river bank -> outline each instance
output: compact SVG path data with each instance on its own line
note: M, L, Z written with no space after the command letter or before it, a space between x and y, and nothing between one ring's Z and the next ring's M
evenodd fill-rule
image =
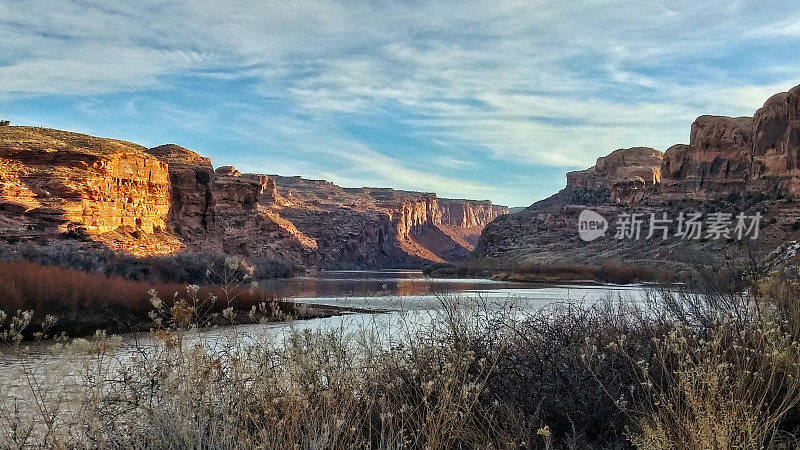
M502 281L550 283L592 283L601 284L605 283L618 284L647 283L673 283L679 279L679 274L669 270L647 267L631 267L613 263L606 263L596 266L577 264L512 264L502 261L486 260L461 263L431 266L425 269L425 274L434 277L464 277L485 278Z
M385 447L474 448L650 448L662 438L685 449L704 437L704 425L727 439L737 438L749 448L769 447L776 435L782 438L800 430L795 414L800 394L796 315L780 305L796 304L797 285L759 284L787 298L701 295L688 297L674 290L653 296L642 286L531 285L485 280L492 289L468 289L449 294L333 296L316 298L334 306L390 306L389 311L281 323L185 329L175 323L154 333L47 342L2 348L0 418L11 429L31 432L0 434L0 444L10 447L36 446L71 448L95 447L174 448L209 446L228 448L300 448L309 443L326 448ZM379 273L351 273L369 285L394 279L400 285L447 284L447 280ZM335 285L351 290L353 283L339 279ZM684 382L686 374L698 377L698 383ZM671 411L689 411L674 421ZM308 280L324 287L331 279ZM420 445L404 445L410 437Z
M185 307L206 326L219 326L233 323L252 324L289 320L302 320L334 316L359 310L336 306L297 302L268 291L234 273L225 273L222 282L203 286L130 280L117 276L26 262L1 262L0 267L0 311L5 312L6 320L0 320L0 331L10 326L12 318L19 312L30 311L30 315L25 315L27 323L25 339L32 339L38 332L52 336L64 335L72 337L92 335L98 330L116 334L144 331L159 327L154 298L159 297L159 307L168 310L177 306Z

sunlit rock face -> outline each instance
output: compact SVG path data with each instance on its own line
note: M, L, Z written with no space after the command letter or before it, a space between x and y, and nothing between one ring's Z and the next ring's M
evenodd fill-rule
M131 143L48 129L10 126L0 128L0 225L4 236L16 238L46 237L68 232L82 232L115 248L138 254L164 253L173 250L180 245L176 241L166 238L151 248L143 248L136 238L142 234L164 233L168 228L170 180L167 165L147 153L143 147Z
M509 210L486 201L440 199L434 194L379 188L348 189L323 181L244 173L229 165L214 169L210 159L172 143L148 149L132 143L60 131L25 127L0 127L0 237L8 239L51 239L69 236L87 238L93 243L141 256L187 251L223 252L255 258L266 257L289 261L300 267L351 268L418 267L430 262L462 260L468 257L485 225Z
M576 188L601 189L608 190L609 194L614 201L629 203L640 200L647 186L651 186L661 181L662 173L663 153L655 149L644 147L637 147L626 149L619 149L604 157L598 158L595 166L585 170L567 173L567 187Z
M446 199L439 199L439 204L441 224L468 229L473 228L483 228L489 223L497 217L504 214L508 214L508 208L504 206L493 205L491 201L481 201Z

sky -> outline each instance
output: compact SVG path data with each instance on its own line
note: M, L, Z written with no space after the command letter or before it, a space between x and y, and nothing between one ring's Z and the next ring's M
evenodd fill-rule
M526 206L563 188L566 171L590 167L596 159L620 147L647 146L663 150L675 143L687 143L690 124L699 114L750 115L771 95L800 84L800 1L685 0L397 1L392 2L295 0L289 1L174 0L170 1L0 0L0 117L15 124L50 127L127 140L150 147L173 142L212 158L214 165L234 165L241 171L325 179L347 187L381 186L438 193L442 197L485 199L511 206Z

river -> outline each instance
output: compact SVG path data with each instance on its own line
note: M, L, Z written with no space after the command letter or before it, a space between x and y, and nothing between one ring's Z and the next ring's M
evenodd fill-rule
M358 309L364 311L323 318L216 328L188 334L184 342L214 348L219 342L227 342L233 333L243 342L268 335L279 340L289 333L299 330L343 329L351 332L365 327L382 334L391 334L395 330L418 326L427 322L440 311L443 306L454 302L479 303L483 309L506 309L505 314L518 314L529 313L556 302L588 305L609 298L632 302L641 301L648 289L639 285L592 285L527 283L465 278L433 278L424 276L422 272L410 270L387 270L383 271L325 271L309 276L286 279L261 281L259 287L279 298L290 299L296 302ZM48 343L27 343L27 357L33 360L49 361ZM122 354L136 346L146 345L150 338L147 333L123 335ZM15 365L12 359L0 359L0 369Z

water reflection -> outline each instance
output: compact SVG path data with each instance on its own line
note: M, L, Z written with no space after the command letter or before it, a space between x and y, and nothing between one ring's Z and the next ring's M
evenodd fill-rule
M384 271L322 271L313 276L307 276L288 279L268 280L260 282L261 288L277 297L288 298L298 298L376 296L416 296L443 293L453 293L506 288L521 288L541 286L531 283L517 283L484 279L442 278L428 278L421 271L407 270L386 270Z
M533 283L518 283L488 280L429 278L418 271L338 271L334 272L321 272L316 276L282 280L271 280L261 284L262 288L280 297L289 298L302 303L349 307L369 311L311 320L218 328L191 333L186 342L196 342L208 348L227 341L234 334L246 342L265 335L280 341L295 330L343 329L353 331L366 327L391 335L401 321L407 329L426 323L441 309L443 298L449 297L468 302L479 299L482 306L490 309L503 308L506 314L529 314L547 305L559 302L591 304L607 299L635 302L642 301L648 290L641 286L607 286L548 285ZM27 351L25 359L30 363L52 362L48 349L51 343L26 343ZM121 354L132 353L134 349L152 345L148 333L125 335ZM7 370L19 364L19 360L6 359L1 356L9 348L0 348L0 379L7 374Z

